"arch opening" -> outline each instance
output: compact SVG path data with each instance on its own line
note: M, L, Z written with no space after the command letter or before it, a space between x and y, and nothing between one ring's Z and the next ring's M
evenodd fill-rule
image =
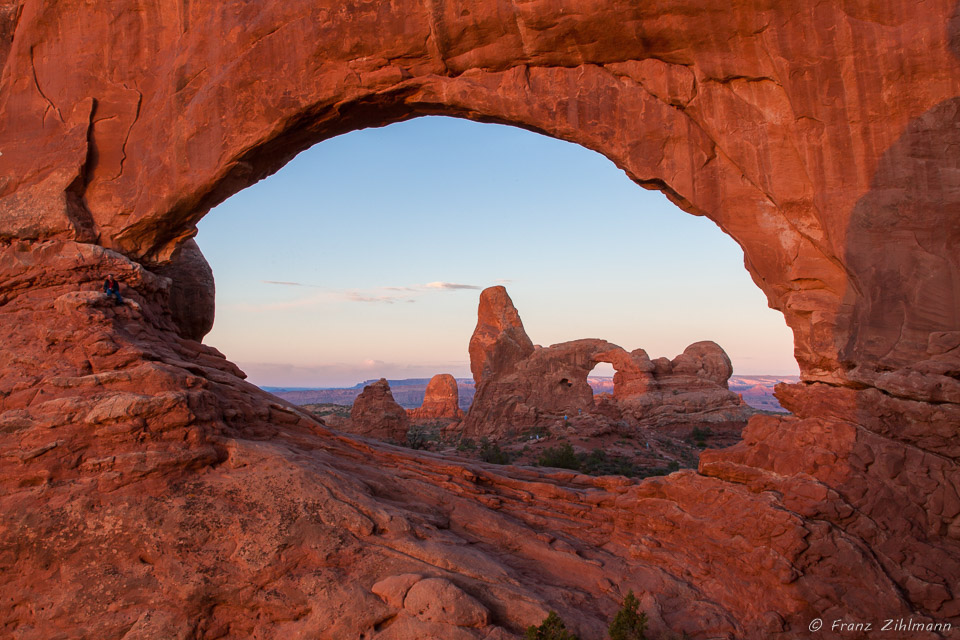
M524 319L546 345L596 334L619 344L643 346L653 353L678 353L695 340L709 336L732 346L739 369L746 373L792 374L789 332L745 275L738 247L704 219L684 215L655 192L640 190L603 157L576 146L514 128L446 118L423 118L330 140L311 149L276 176L245 191L242 199L227 201L201 222L198 240L217 274L218 320L207 341L237 360L255 382L269 386L350 386L365 379L428 377L454 365L457 377L467 377L464 343L475 321L477 291L498 283L527 298ZM310 359L319 334L337 336L327 341L325 363ZM755 342L764 333L769 341L744 354L743 324ZM430 361L419 355L425 345L441 342L442 354ZM669 301L670 292L685 283L688 294ZM720 318L719 336L701 321ZM321 378L309 383L303 378L312 367ZM275 365L286 364L291 375L281 374ZM345 366L324 371L320 364ZM263 212L283 209L268 218Z
M685 215L658 193L640 189L603 157L577 146L514 128L446 118L425 118L332 139L307 151L277 175L246 191L247 202L228 201L201 222L198 239L218 275L218 323L208 340L240 365L255 383L299 405L338 405L336 428L350 429L350 405L367 383L387 378L397 404L421 417L427 380L444 373L459 379L463 410L476 391L466 356L467 337L477 320L476 301L480 289L503 282L520 302L524 320L535 341L550 345L590 336L672 357L706 337L728 347L742 373L768 373L773 381L791 373L790 333L746 275L739 247L706 219ZM574 401L544 407L538 424L519 432L548 437L550 415L580 431L576 449L585 456L598 447L631 462L615 467L633 474L696 465L699 448L687 441L688 423L649 445L635 430L647 421L676 422L674 409L688 410L690 380L665 390L623 369L627 351L599 354L588 366L551 372L552 395ZM417 447L443 447L443 434L430 431L436 421L414 419ZM763 367L748 368L770 354L758 344L765 327L779 354ZM746 417L724 397L707 409L734 410L732 441ZM608 397L597 397L589 376L595 367L605 374ZM667 418L655 417L649 406L667 399L673 408ZM515 462L537 463L538 456L523 457L508 444L505 449ZM743 351L744 334L749 334L753 352ZM612 472L608 463L590 469Z

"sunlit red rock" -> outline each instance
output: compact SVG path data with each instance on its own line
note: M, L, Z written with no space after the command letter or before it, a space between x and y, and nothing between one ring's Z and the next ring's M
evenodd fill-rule
M451 374L437 374L431 378L426 388L423 402L419 408L408 410L408 414L412 420L461 420L464 414L459 407L459 392L456 379Z
M24 640L79 636L108 639L207 637L515 638L554 608L583 639L601 638L624 590L634 589L655 633L754 639L806 637L810 620L910 618L932 624L960 619L960 519L957 430L960 419L960 252L960 153L960 17L955 0L823 3L607 2L332 3L19 2L0 2L0 573L0 629ZM221 354L181 335L168 283L152 269L171 260L209 207L275 171L309 145L348 131L436 113L510 124L596 149L641 186L662 190L686 212L707 216L742 247L746 269L793 331L803 382L780 388L778 398L795 416L753 418L734 449L703 453L700 469L641 482L460 463L337 435L249 384ZM382 599L373 586L404 574L447 581L488 611L487 627L458 626L459 619L424 618ZM489 371L534 354L516 331ZM107 272L121 278L129 305L109 305L98 289ZM650 382L643 355L632 353L636 368L620 382L638 391ZM489 246L478 259L494 260L501 246Z
M505 362L500 355L516 344L516 334L526 336L518 312L501 286L482 292L477 329L471 344L472 369L486 371L478 383L476 395L464 423L464 432L470 436L504 437L532 427L571 426L584 435L613 430L613 424L626 421L633 427L688 423L744 422L755 412L743 403L739 395L728 390L727 382L733 372L730 360L720 346L710 341L693 343L672 361L662 358L652 362L642 348L629 353L622 348L602 340L584 339L533 349L527 357L513 356L503 365L491 366L491 362ZM610 363L615 369L613 397L597 400L588 381L589 374L599 363ZM492 315L491 309L507 309L511 323L501 323L503 334L493 334L494 324L485 319ZM482 328L485 338L483 342L476 339Z
M469 343L469 349L471 368L475 383L479 385L482 380L492 374L498 374L511 371L517 364L532 353L534 348L524 329L518 313L504 287L496 286L485 289L481 294L478 310L478 321Z

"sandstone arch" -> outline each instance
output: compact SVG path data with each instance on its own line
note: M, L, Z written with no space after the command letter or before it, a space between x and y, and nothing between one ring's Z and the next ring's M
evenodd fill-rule
M908 2L762 3L731 9L729 3L533 2L355 2L199 3L6 0L0 4L0 329L0 390L3 460L3 550L18 558L1 587L26 599L3 605L3 624L33 638L57 628L86 629L100 637L235 633L294 623L342 636L392 620L408 631L442 624L447 637L474 633L450 621L424 620L371 596L372 579L422 572L443 573L490 609L494 623L513 631L551 605L565 609L587 635L602 628L600 613L578 612L558 594L574 592L589 611L611 610L617 583L645 591L657 625L677 628L696 618L695 634L758 637L799 632L811 617L862 611L865 618L903 614L956 621L960 519L957 472L960 371L957 154L952 151L960 90L957 8L952 1L927 2L922 13ZM338 439L240 381L236 369L215 352L178 336L186 320L170 313L169 281L156 275L210 206L276 169L299 150L339 132L437 112L521 126L591 147L612 159L642 186L662 189L686 212L709 216L744 247L746 268L792 327L804 384L782 389L783 402L800 417L753 419L739 448L703 454L700 470L630 487L598 482L571 493L546 476L445 469L441 464ZM107 308L93 290L105 269L122 274L137 307ZM305 605L316 583L342 585L325 596L331 605L360 600L362 608L335 622ZM228 550L230 526L272 533L243 539L252 552ZM285 556L319 572L272 573ZM532 518L519 492L541 496L544 512ZM379 467L396 465L402 497ZM481 543L486 552L460 553L462 540ZM506 530L524 541L518 548L503 542ZM71 571L86 565L101 567L88 577ZM571 512L594 528L570 527ZM110 561L109 546L132 554ZM60 575L58 589L36 580ZM316 500L289 499L291 488ZM533 572L541 587L521 585Z

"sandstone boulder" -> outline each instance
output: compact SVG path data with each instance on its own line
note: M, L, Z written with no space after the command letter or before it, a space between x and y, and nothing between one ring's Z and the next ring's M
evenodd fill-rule
M387 380L382 378L378 381L366 386L354 402L347 431L357 434L385 440L392 440L398 442L405 442L409 425L409 419L405 410L394 400Z
M441 622L463 627L483 627L487 625L489 613L486 607L454 584L444 578L427 578L417 582L411 586L404 599L404 609L421 619L426 621Z
M200 341L213 327L215 315L215 285L212 271L195 240L191 239L182 244L178 255L170 262L155 269L157 273L172 280L170 291L170 309L175 323L183 337L193 340Z

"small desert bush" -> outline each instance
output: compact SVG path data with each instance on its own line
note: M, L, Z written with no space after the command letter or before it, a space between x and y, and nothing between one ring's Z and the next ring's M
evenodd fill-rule
M409 428L407 433L406 446L412 449L418 450L431 449L432 445L440 440L438 429L427 426L414 426Z
M564 443L556 447L548 447L539 456L537 462L538 466L561 468L574 470L578 470L582 467L580 460L569 443Z
M509 452L502 450L497 443L492 443L484 437L481 441L479 453L482 460L489 463L500 464L508 464L512 461Z
M554 611L550 611L547 617L539 626L530 625L527 629L523 640L579 640L577 636L567 631L564 623L560 617Z
M580 455L580 469L585 473L591 475L621 475L629 477L636 476L639 470L630 459L622 456L612 454L608 454L602 450L596 447L590 454Z
M462 437L457 443L456 449L461 452L468 451L475 451L477 448L477 444L473 439L466 437Z
M620 608L609 627L609 634L610 640L646 640L645 634L648 620L645 613L637 611L640 603L631 590L626 596Z

